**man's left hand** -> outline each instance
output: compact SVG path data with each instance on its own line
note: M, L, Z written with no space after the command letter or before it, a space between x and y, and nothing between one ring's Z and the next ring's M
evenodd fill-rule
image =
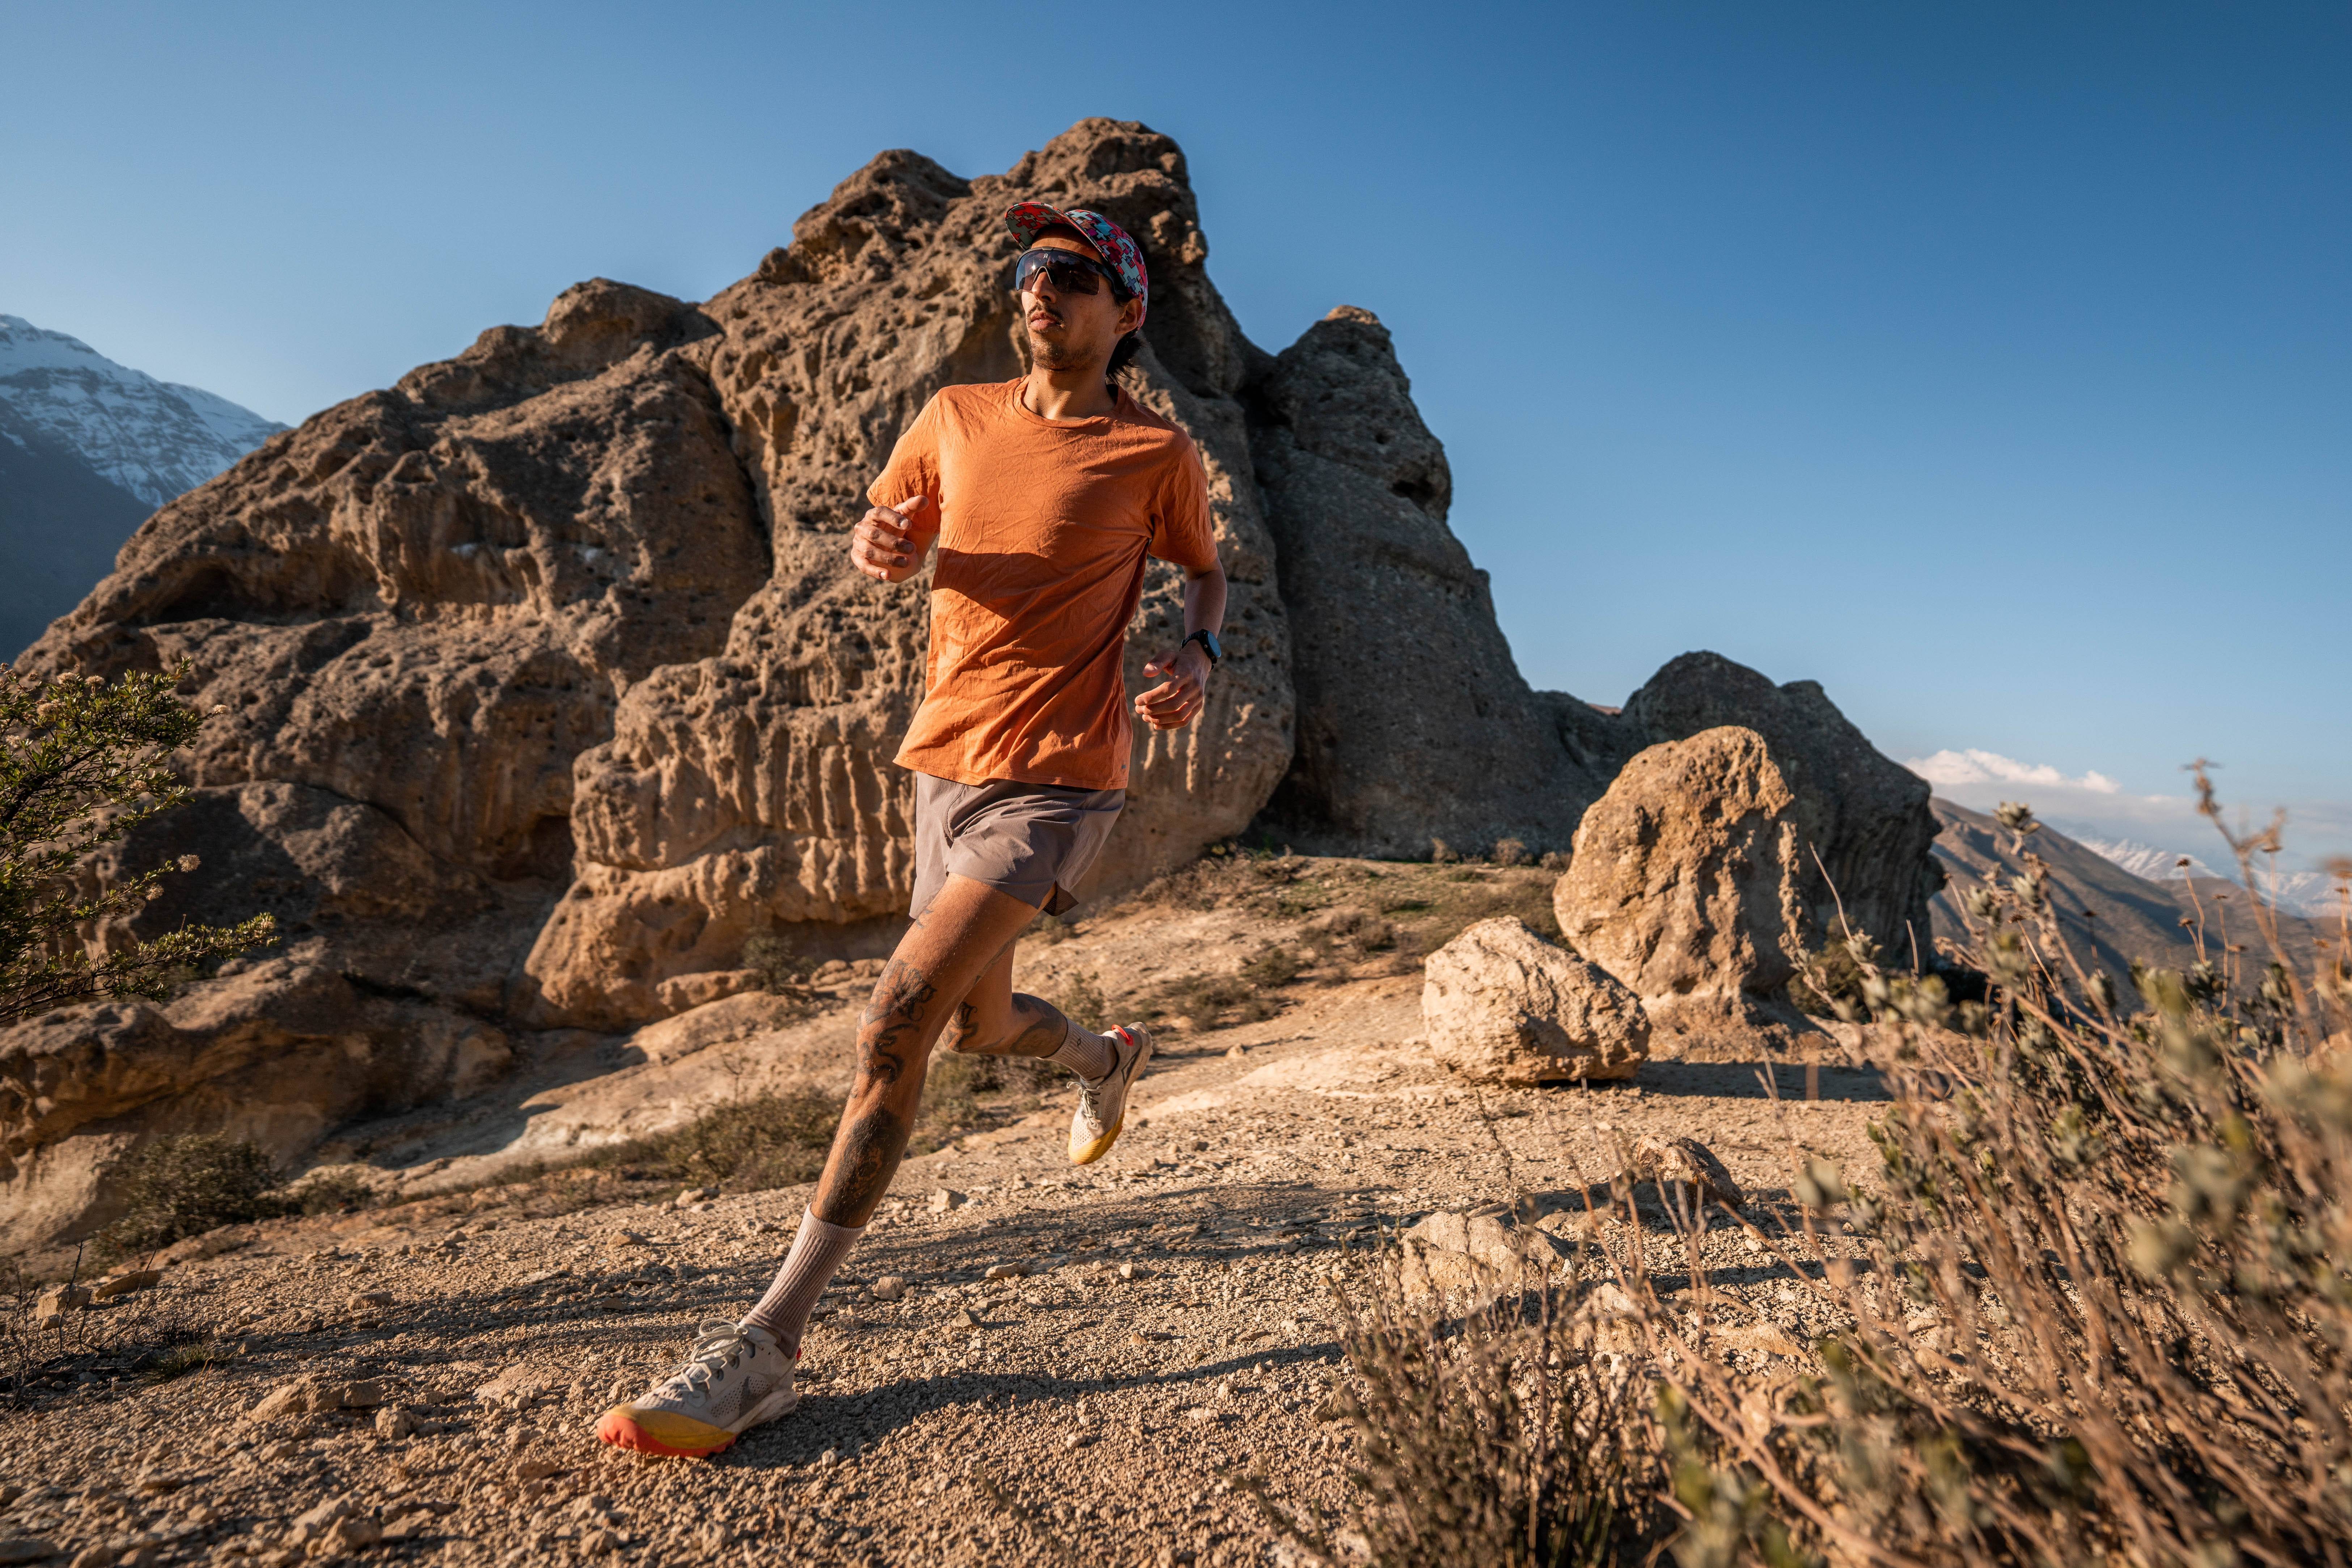
M1200 645L1188 641L1177 652L1154 658L1143 667L1146 678L1160 677L1160 683L1137 695L1134 711L1157 730L1179 728L1197 716L1205 704L1205 685L1212 665Z

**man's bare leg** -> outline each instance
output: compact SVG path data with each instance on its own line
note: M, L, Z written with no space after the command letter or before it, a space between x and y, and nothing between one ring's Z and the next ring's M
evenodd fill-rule
M1011 984L1016 935L979 976L956 1009L940 1040L952 1051L962 1054L1013 1056L1051 1059L1089 1080L1099 1079L1116 1059L1109 1038L1085 1029L1042 998L1013 992Z
M1010 945L1036 912L1033 907L970 879L951 875L903 936L861 1016L855 1080L814 1200L774 1283L743 1322L765 1331L789 1352L798 1344L811 1310L870 1219L903 1157L918 1110L931 1047L976 980L1001 956L1009 965Z

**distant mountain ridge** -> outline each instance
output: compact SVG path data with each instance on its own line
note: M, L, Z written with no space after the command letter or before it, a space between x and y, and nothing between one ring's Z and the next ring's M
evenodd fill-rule
M69 334L40 328L19 317L0 313L0 397L22 421L76 451L98 474L153 509L213 477L285 426L201 388L164 382L110 360Z
M105 358L74 337L0 313L0 658L10 657L36 639L52 620L70 609L109 572L122 543L152 510L216 475L283 426L203 389L163 382Z
M2155 879L2131 873L2095 848L2046 826L2033 836L2030 846L2050 869L2052 899L2079 960L2105 968L2120 981L2134 964L2184 969L2199 956L2195 927L2204 926L2209 952L2218 958L2232 942L2258 949L2263 944L2251 926L2245 889L2206 874ZM2008 835L1993 818L1937 796L1930 801L1940 828L1933 851L1950 879L1930 903L1935 936L1965 945L1969 936L1960 904L1970 888L1987 882L2008 883L2024 870ZM2329 926L2282 903L2278 919L2279 934L2291 959L2307 973Z
M2199 857L2127 838L2106 838L2088 825L2053 819L2049 826L2068 835L2074 841L2137 877L2157 883L2210 879L2227 882L2237 879L2235 866L2221 871ZM2341 897L2334 879L2319 870L2260 874L2260 884L2266 897L2283 910L2314 919L2327 919L2337 913Z

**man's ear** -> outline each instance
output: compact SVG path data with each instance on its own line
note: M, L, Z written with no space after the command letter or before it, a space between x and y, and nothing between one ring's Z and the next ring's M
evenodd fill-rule
M1139 330L1144 312L1143 303L1139 299L1130 298L1122 304L1118 321L1118 335L1122 337Z

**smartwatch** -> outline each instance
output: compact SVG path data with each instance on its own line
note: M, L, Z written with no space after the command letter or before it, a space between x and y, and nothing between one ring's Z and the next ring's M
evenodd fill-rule
M1223 656L1220 641L1214 633L1206 629L1193 631L1186 639L1186 646L1195 642L1201 644L1213 668L1221 662Z

